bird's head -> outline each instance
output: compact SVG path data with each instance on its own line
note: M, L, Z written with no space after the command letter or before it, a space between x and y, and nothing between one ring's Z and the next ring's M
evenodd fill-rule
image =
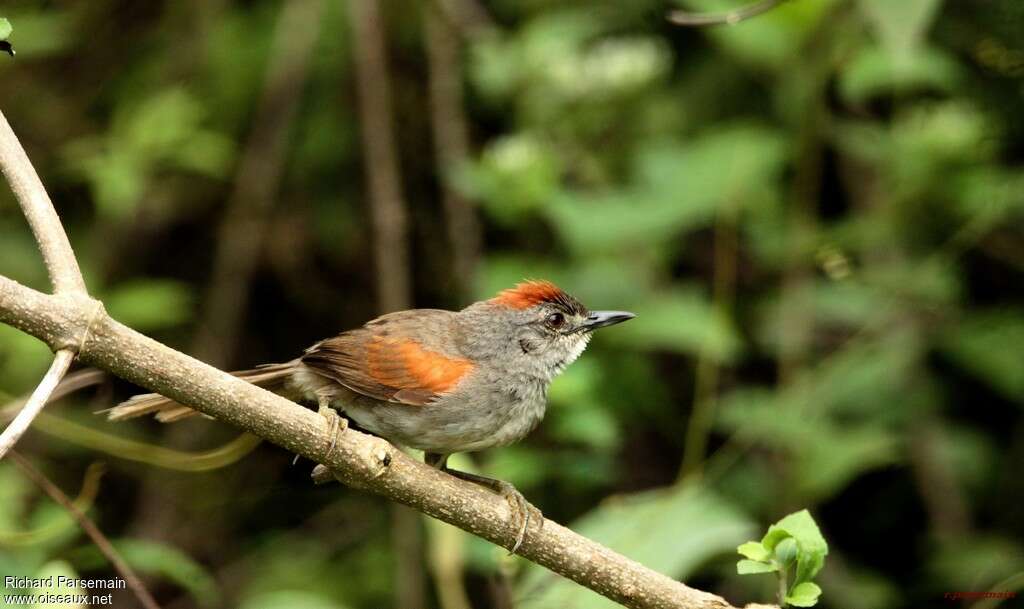
M626 321L634 317L632 313L621 311L590 311L576 299L549 281L527 281L501 292L493 298L474 304L461 312L465 322L464 346L484 357L495 358L511 367L549 380L561 372L584 351L594 330Z

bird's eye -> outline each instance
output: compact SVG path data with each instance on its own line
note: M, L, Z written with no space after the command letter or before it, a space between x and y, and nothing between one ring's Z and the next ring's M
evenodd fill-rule
M562 327L565 323L565 318L563 314L555 312L548 315L546 319L546 323L551 327L556 329Z

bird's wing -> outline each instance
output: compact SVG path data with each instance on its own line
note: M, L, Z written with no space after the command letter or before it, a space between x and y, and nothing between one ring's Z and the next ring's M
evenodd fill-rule
M450 332L452 312L444 311L421 310L397 313L379 318L356 330L346 332L311 347L300 360L317 374L331 379L356 392L378 400L414 405L423 405L431 402L450 390L475 367L471 361L453 354L448 342L427 337L447 336Z

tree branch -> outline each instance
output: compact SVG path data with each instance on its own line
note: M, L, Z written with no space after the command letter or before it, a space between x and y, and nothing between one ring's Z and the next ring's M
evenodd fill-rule
M154 599L138 577L94 523L76 506L72 500L41 472L31 465L26 459L16 452L12 452L11 456L13 460L26 476L69 513L126 582L145 609L160 609Z
M0 170L8 182L33 232L42 254L55 293L85 296L87 292L78 264L59 218L31 162L3 114L0 112ZM49 370L19 414L0 436L0 460L16 444L48 401L50 395L66 373L74 357L74 343L59 347Z
M86 288L78 264L64 230L48 195L25 152L4 116L0 112L0 170L9 184L28 221L41 250L55 293L86 293Z
M692 13L680 10L674 10L670 12L667 18L672 23L679 25L695 27L701 27L719 25L734 25L769 11L781 4L787 0L762 0L752 4L730 11L719 13Z
M215 418L258 435L286 449L329 467L343 483L402 503L504 547L512 547L517 532L510 526L511 508L505 500L478 485L464 482L408 457L385 440L350 429L341 434L333 451L328 451L332 438L322 416L293 402L238 379L161 344L122 325L100 310L94 317L79 357L82 361L110 371L141 386L191 406ZM518 554L630 608L727 609L732 607L721 598L686 586L579 535L553 521L545 520L542 527L531 526ZM62 345L89 325L90 312L82 303L38 292L0 276L0 321L32 334L52 347Z
M67 371L74 358L74 354L70 350L62 349L57 351L54 359L47 373L22 407L19 413L3 432L0 436L0 460L4 457L30 426L33 421L47 403L52 393Z
M270 441L290 451L327 466L340 481L399 502L509 549L516 542L511 507L505 500L478 485L465 482L408 457L385 440L349 428L335 439L321 415L176 351L113 320L98 301L88 298L69 244L40 181L5 120L0 113L0 165L23 207L43 250L57 293L47 296L0 275L0 320L42 340L56 352L77 353L80 359ZM546 519L529 528L518 554L624 605L644 609L731 609L731 605L716 595L692 589ZM48 397L68 355L61 355L37 393ZM84 529L89 520L80 517Z

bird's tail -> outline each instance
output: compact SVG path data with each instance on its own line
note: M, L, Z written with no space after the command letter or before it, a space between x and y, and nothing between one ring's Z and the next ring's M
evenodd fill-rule
M174 422L200 413L196 410L156 393L136 395L116 406L105 411L110 421L120 421L153 413L158 421L165 423ZM263 365L253 369L233 372L231 374L236 377L263 388L273 391L282 389L300 361L294 360L286 363Z

